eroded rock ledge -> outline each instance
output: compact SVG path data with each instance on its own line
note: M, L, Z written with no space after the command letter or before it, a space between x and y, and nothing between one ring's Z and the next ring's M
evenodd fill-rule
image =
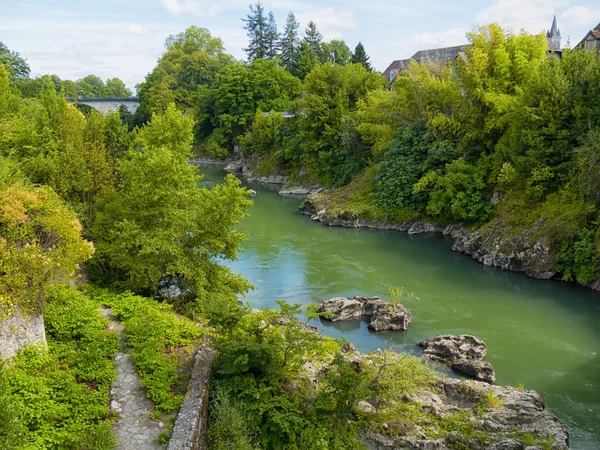
M421 341L418 345L424 349L424 355L428 358L435 361L439 361L447 365L457 372L478 380L487 382L494 383L496 378L494 369L490 363L484 360L487 352L486 344L480 339L474 336L468 335L442 335L430 340Z
M365 318L368 322L368 328L374 331L401 331L406 330L412 321L412 313L404 306L400 304L396 304L386 301L379 297L374 297L368 298L360 296L355 296L352 300L344 297L337 297L326 300L322 303L319 309L319 313L329 313L329 316L323 319L334 322L348 320Z
M408 421L392 418L377 428L364 428L360 438L369 450L384 450L407 449L434 450L466 449L473 450L540 450L544 449L561 450L570 448L568 432L545 407L543 398L536 391L493 385L479 381L440 377L435 384L424 390L404 396L403 402L408 408L415 407L424 415ZM451 421L454 416L469 415L469 426L449 432L444 436L436 439L429 438L432 418ZM346 344L342 350L346 359L356 367L366 364L376 364L383 352L379 350L367 355L362 354L351 344ZM378 398L374 398L359 403L355 409L368 417L385 412L390 405ZM485 356L485 349L478 340L463 339L465 346L462 352L474 358ZM439 355L447 356L446 350L440 349Z

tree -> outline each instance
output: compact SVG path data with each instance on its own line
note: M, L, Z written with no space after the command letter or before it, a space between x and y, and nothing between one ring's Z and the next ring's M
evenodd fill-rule
M102 79L95 75L89 75L77 81L77 85L78 91L81 91L84 96L93 97L101 97L108 96L108 92L106 87Z
M21 57L19 53L11 50L2 42L0 40L0 64L4 65L7 69L11 78L15 79L18 78L28 78L30 73L30 68L25 59Z
M322 42L323 38L321 34L317 29L316 24L312 21L310 21L305 30L303 40L314 52L320 64L325 62L323 50L322 46Z
M293 13L291 11L287 16L285 29L281 37L279 46L281 51L281 65L287 69L291 73L295 73L298 55L299 45L300 43L298 35L298 30L300 26Z
M297 61L293 73L301 79L303 80L319 63L318 58L313 48L309 46L306 42L302 41L299 48L298 53Z
M196 168L187 162L191 152L193 118L181 114L174 105L170 105L164 114L155 114L150 122L140 130L132 148L119 164L118 171L120 183L115 192L106 196L101 205L94 231L96 247L95 270L110 280L135 291L156 294L162 285L178 286L182 295L193 293L201 303L211 295L233 295L247 290L249 286L246 281L218 263L220 259L235 259L243 234L234 231L251 203L246 197L247 192L235 177L229 176L224 183L209 189L200 186Z
M244 28L247 32L249 40L249 46L245 50L247 54L249 63L260 58L266 58L269 53L269 30L270 32L269 24L264 14L264 9L260 1L258 3L249 6L250 12L246 17L246 19L242 19L245 24Z
M351 58L351 62L355 64L362 64L367 70L371 71L372 68L369 62L369 56L367 56L366 52L362 43L360 41L357 45Z
M276 59L279 53L280 49L280 36L277 27L276 21L274 15L271 10L268 15L269 19L267 30L267 48L268 48L266 56L267 59Z
M33 187L22 181L5 183L10 164L3 158L0 162L0 230L0 261L2 268L0 272L0 310L5 318L18 310L25 314L39 314L43 312L48 291L53 284L71 279L77 273L80 265L89 259L93 252L92 244L83 240L81 236L82 227L72 211L49 186Z
M343 40L333 40L328 43L323 43L322 46L326 62L330 62L333 64L343 65L347 64L350 60L352 55L349 48Z
M106 81L106 89L109 97L127 97L131 96L132 92L126 87L121 79L115 77Z

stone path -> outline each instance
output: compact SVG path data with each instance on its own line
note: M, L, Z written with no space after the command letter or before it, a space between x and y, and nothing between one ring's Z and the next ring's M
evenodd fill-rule
M115 358L117 371L117 378L113 383L110 390L111 398L111 409L120 414L114 428L115 434L119 442L117 450L159 450L165 447L154 441L157 435L162 431L163 423L153 421L150 416L154 410L152 402L145 397L144 391L130 357L131 349L126 346L125 339L122 333L123 327L109 308L103 308L101 313L112 321L110 328L118 331L120 335L119 342L122 351L116 354Z

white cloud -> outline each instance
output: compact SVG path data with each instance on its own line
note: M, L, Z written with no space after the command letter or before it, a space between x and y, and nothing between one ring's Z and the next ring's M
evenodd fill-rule
M560 23L566 27L576 27L593 28L600 20L600 9L594 10L588 7L580 6L574 6L563 12L560 16Z
M131 24L131 23L127 25L127 29L129 33L134 34L148 34L152 31L148 28L138 24Z
M249 0L235 0L215 2L216 1L209 2L202 0L162 0L162 4L166 8L168 12L174 15L189 14L199 17L215 17L220 13L226 10L247 6Z
M523 28L531 33L537 33L550 28L552 22L552 18L557 8L567 4L568 0L497 0L494 4L478 13L475 17L477 24L486 24L495 22L516 32Z
M354 11L348 10L338 10L332 7L305 11L296 14L296 18L300 22L302 31L311 20L316 24L317 28L322 34L325 40L338 39L342 37L342 29L352 29L357 27L358 23Z

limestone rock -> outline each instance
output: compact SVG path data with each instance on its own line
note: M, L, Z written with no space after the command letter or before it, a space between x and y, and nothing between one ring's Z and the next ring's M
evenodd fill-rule
M430 340L421 341L418 345L424 349L425 356L433 360L440 361L446 364L456 371L475 379L491 383L495 383L495 372L492 366L489 362L483 361L486 355L487 351L485 343L480 339L474 336L468 335L442 335Z
M338 297L327 300L319 307L319 312L328 312L333 314L332 319L325 318L325 320L337 321L364 318L368 321L368 328L374 331L402 331L406 330L412 321L412 313L404 306L400 304L396 304L386 301L379 297L370 297L356 296L352 299L348 299L343 297Z
M0 359L6 359L14 357L18 351L26 346L38 343L46 344L44 323L42 315L31 315L26 317L20 311L15 310L13 314L4 320L0 320Z
M360 301L343 297L337 297L327 300L321 305L318 311L321 313L326 312L334 315L330 318L326 319L335 322L345 320L360 319L362 316L362 304Z

